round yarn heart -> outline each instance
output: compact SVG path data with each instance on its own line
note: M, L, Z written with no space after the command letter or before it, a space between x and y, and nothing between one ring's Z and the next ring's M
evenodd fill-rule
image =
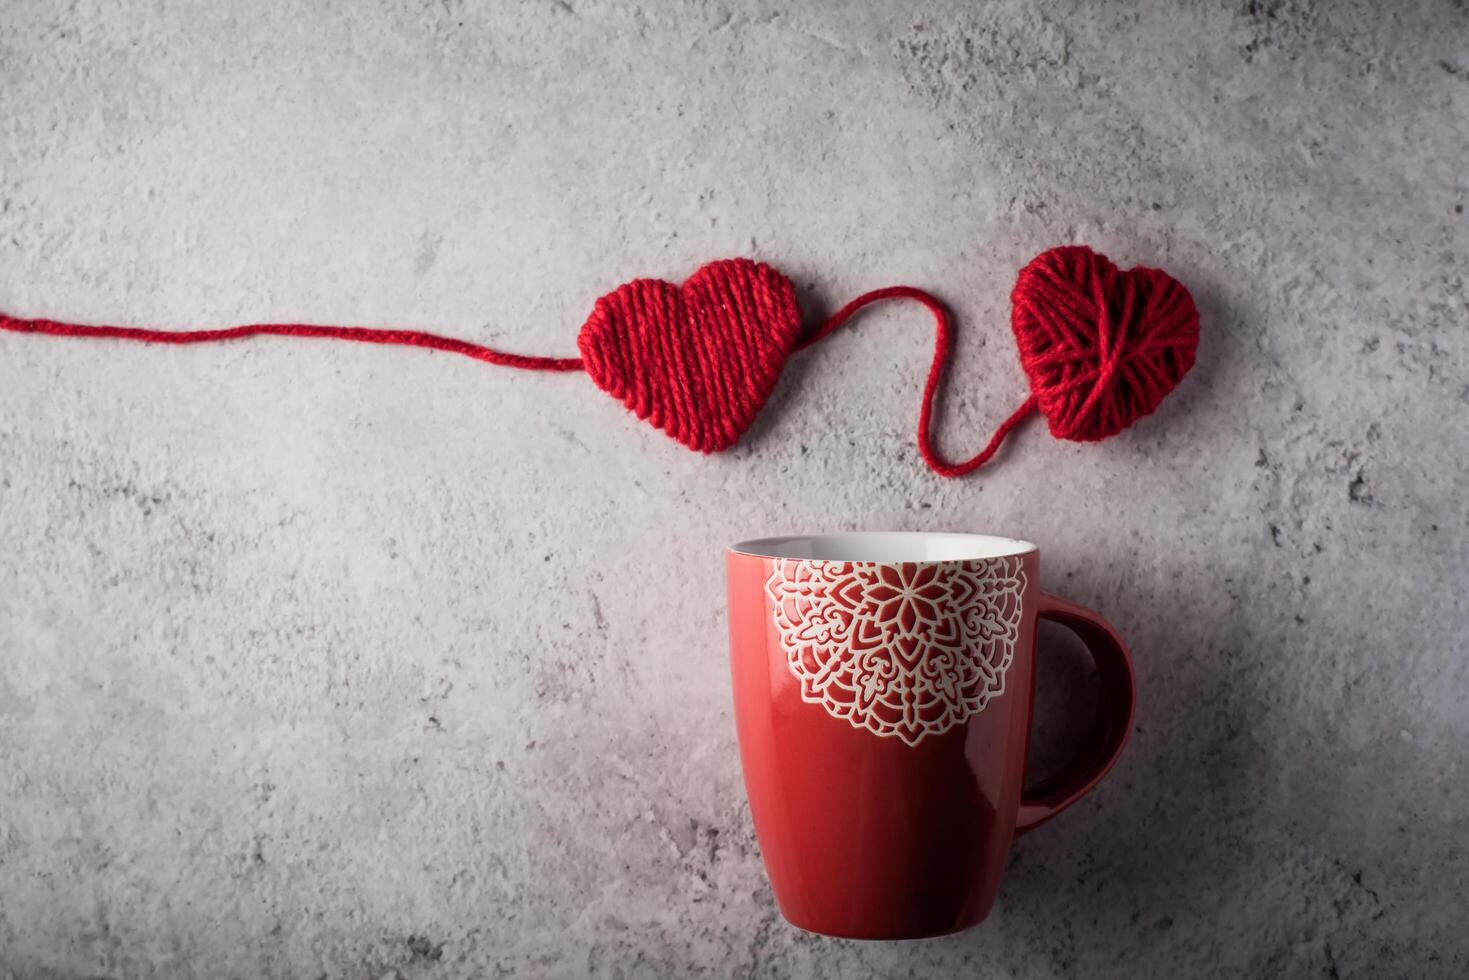
M1121 271L1108 258L1085 246L1062 246L1043 252L1021 270L1012 294L1012 326L1023 367L1029 378L1033 400L1057 438L1090 442L1112 436L1142 416L1152 413L1194 364L1199 334L1199 315L1189 291L1162 270L1142 267Z

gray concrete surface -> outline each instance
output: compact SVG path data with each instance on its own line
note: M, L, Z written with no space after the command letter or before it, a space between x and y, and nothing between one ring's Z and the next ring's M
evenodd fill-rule
M635 275L679 277L709 258L750 253L791 273L812 317L866 288L906 281L941 291L960 316L960 356L943 410L943 444L971 452L1024 391L1005 317L1013 271L1044 246L1085 240L1122 261L1164 265L1193 288L1205 315L1199 366L1159 414L1103 446L1060 444L1031 424L991 469L953 483L922 469L910 436L932 330L918 309L886 309L793 364L751 437L725 456L702 459L639 424L580 376L525 376L445 355L286 341L165 350L0 335L0 977L808 977L1463 976L1468 972L1469 526L1469 185L1469 17L1461 3L1030 4L690 5L569 0L519 5L6 0L0 17L0 307L16 313L179 327L282 318L427 327L532 353L567 354L596 295ZM1120 767L1085 803L1017 845L995 915L979 930L923 944L855 944L798 934L778 918L759 862L737 764L727 681L720 547L751 533L850 528L1002 530L1041 542L1046 586L1105 611L1133 643L1143 692L1136 738ZM1074 648L1049 636L1037 768L1074 744L1090 678Z

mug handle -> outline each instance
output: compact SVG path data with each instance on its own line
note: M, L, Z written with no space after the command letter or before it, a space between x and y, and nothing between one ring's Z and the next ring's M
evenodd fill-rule
M1069 807L1097 784L1116 762L1130 735L1133 725L1136 695L1134 670L1129 652L1113 627L1097 613L1048 593L1041 592L1038 617L1063 624L1082 640L1094 659L1100 675L1101 693L1097 722L1086 748L1056 773L1023 791L1016 822L1016 837L1027 832Z

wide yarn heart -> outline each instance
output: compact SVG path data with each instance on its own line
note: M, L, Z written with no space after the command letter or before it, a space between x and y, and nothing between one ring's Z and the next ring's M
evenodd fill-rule
M800 329L800 312L791 281L768 265L740 258L710 262L697 270L680 286L658 279L636 279L599 298L577 341L585 369L596 385L621 400L627 408L688 447L708 454L734 445L749 426L772 391Z
M1012 294L1012 326L1035 403L1057 438L1091 442L1111 436L1154 410L1194 364L1199 334L1199 314L1187 288L1163 271L1143 266L1121 271L1108 258L1085 246L1062 246L1043 252L1021 270Z

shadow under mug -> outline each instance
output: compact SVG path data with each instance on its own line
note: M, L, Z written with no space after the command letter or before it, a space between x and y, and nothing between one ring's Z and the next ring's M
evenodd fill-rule
M1132 728L1136 688L1130 656L1114 629L1096 613L1044 592L1038 586L1038 548L1027 542L985 534L852 533L743 541L726 553L734 703L743 767L755 828L771 884L784 917L799 928L834 936L875 939L921 938L959 931L983 921L994 902L1012 838L1051 818L1090 790L1116 762ZM1025 789L1024 774L1034 696L1036 619L1063 623L1083 640L1097 663L1102 689L1096 729L1085 750L1053 776Z

